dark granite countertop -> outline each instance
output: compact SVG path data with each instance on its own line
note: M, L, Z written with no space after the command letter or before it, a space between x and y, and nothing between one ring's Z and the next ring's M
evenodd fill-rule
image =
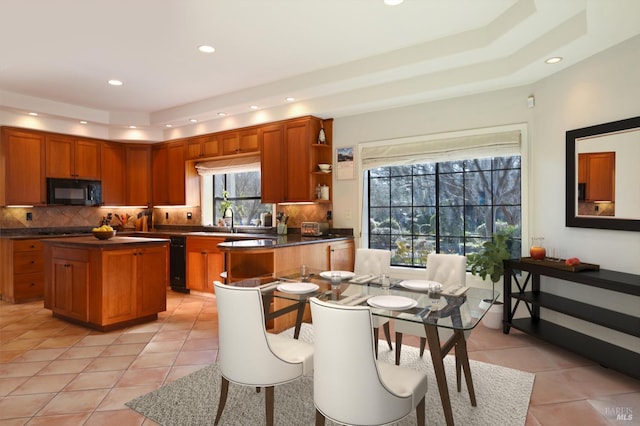
M331 235L312 237L307 237L296 234L289 234L287 235L278 235L276 239L260 239L233 241L230 241L218 244L218 248L225 250L239 250L248 249L271 248L283 247L304 244L312 244L331 241L351 240L354 236L346 235Z
M44 239L42 243L58 246L81 248L117 248L121 246L124 247L129 245L152 244L157 244L168 243L169 239L121 236L116 236L108 240L101 240L91 236L62 237L56 238Z

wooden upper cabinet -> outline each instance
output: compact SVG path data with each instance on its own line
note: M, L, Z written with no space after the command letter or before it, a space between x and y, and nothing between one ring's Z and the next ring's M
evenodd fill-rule
M258 137L260 145L261 165L261 199L263 203L277 203L283 201L285 196L285 186L284 167L285 161L283 153L284 149L284 127L281 123L276 125L264 126L259 129Z
M0 173L0 205L46 205L46 189L44 171L45 151L44 134L17 129L2 127L0 150L0 164L4 165Z
M185 168L185 145L183 141L159 145L152 148L152 165L153 175L152 179L153 193L153 205L186 205Z
M225 132L220 135L220 140L222 144L222 155L228 155L239 154L255 152L259 152L258 132L258 128L253 128L237 131Z
M102 200L105 205L110 205L114 206L127 204L126 193L126 154L125 145L121 143L110 143L104 142L101 146L102 178L101 176L102 186Z
M260 127L258 134L259 146L261 158L261 198L263 203L296 202L303 202L316 201L315 184L331 184L331 174L322 174L313 172L317 169L317 162L331 163L331 145L316 145L317 137L322 123L321 119L314 117L306 117Z
M311 144L316 135L312 133L311 121L307 119L301 119L299 120L293 120L285 124L285 151L286 165L285 176L286 190L285 201L294 202L315 200L315 191L312 191L311 182L311 174L312 170L311 161Z
M47 134L45 138L45 144L46 150L45 154L46 164L45 169L46 177L59 178L100 179L100 142L86 139L79 139L63 135L51 134Z
M209 134L207 135L190 138L186 140L186 160L197 159L201 159L215 157L221 154L218 138L216 134Z
M151 203L151 147L147 145L127 145L126 149L126 181L127 205L144 206L149 206Z

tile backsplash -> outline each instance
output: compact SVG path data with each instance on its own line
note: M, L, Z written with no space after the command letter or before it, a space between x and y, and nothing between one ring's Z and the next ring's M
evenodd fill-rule
M147 209L119 207L90 207L68 206L57 206L53 207L22 207L18 208L0 207L0 229L19 229L69 227L91 227L98 226L103 218L110 213L135 217ZM288 226L296 228L304 221L327 222L327 213L332 207L328 204L291 204L276 206L276 213L281 211L289 216ZM153 208L153 225L176 225L201 226L201 208L191 207ZM29 213L32 220L26 220ZM191 219L187 219L190 213Z
M144 209L134 208L115 208L64 206L57 206L55 207L35 207L21 208L5 207L0 208L0 228L5 229L15 229L69 227L90 227L99 226L103 217L105 217L110 213L126 214L130 216L137 217L138 213L145 211ZM27 220L27 217L30 212L31 220Z

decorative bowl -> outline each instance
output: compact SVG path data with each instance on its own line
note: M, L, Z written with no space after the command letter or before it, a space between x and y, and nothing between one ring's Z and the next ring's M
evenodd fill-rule
M318 168L322 171L326 171L325 172L330 170L331 166L330 164L318 164Z
M107 240L115 236L116 234L116 230L111 230L113 231L92 231L92 234L97 238L101 240Z

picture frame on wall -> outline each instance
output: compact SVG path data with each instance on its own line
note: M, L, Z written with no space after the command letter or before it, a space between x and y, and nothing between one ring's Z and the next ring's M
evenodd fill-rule
M336 151L336 168L335 168L337 180L351 180L355 178L354 147L344 147L342 148L337 148Z

